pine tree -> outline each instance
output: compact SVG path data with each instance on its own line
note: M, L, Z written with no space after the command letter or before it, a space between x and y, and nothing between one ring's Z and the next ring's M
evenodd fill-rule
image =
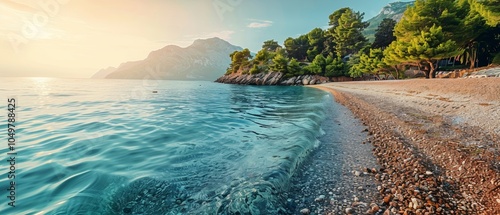
M375 38L373 44L372 43L372 48L383 48L387 47L390 43L396 39L394 35L394 28L397 22L393 19L385 18L380 24L377 29L375 34Z
M343 8L330 15L330 25L332 26L329 30L329 32L332 36L336 44L335 48L338 56L343 57L357 52L367 43L367 39L363 36L362 31L368 26L368 22L362 22L364 13L355 12L348 8Z
M486 20L487 24L493 27L499 26L500 22L500 0L471 0L471 5L472 9L476 11Z
M317 55L322 53L324 48L324 43L325 39L324 32L321 28L316 28L314 29L308 33L309 48L307 51L307 58L311 63L313 60Z
M466 35L458 33L460 28L466 28L463 21L468 14L459 14L461 8L452 0L417 0L414 6L407 9L404 14L402 20L395 26L395 34L397 41L393 42L389 56L392 60L407 64L417 65L424 69L427 78L433 78L436 67L436 62L440 59L455 56L459 54L459 44L463 44L467 40Z
M275 72L279 72L286 73L287 71L288 61L289 61L282 53L278 53L273 59L272 62L273 62L270 66L271 70Z

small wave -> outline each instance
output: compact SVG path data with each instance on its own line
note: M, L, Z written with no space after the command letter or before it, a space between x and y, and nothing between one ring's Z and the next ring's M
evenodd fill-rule
M295 171L320 142L316 139L324 133L320 126L325 117L324 112L326 93L313 89L297 87L258 87L217 85L209 82L211 95L204 87L187 83L165 82L158 86L159 91L169 93L143 98L130 96L130 89L140 83L133 81L110 81L114 84L71 83L60 84L59 91L48 95L51 105L50 109L45 108L46 97L40 97L24 113L23 129L23 155L30 167L23 170L23 178L31 191L21 190L31 195L24 202L31 202L20 214L28 214L42 211L48 214L126 214L130 213L155 214L179 213L184 214L220 214L249 213L274 214L283 212L283 200L280 194L285 192ZM87 97L64 88L82 87L89 90ZM36 198L47 198L46 202L39 202Z

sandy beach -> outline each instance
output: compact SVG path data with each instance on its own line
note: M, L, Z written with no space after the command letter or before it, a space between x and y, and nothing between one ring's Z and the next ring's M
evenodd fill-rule
M377 180L376 185L381 198L376 207L368 209L358 208L356 203L352 204L352 212L358 214L445 214L500 214L500 78L478 78L476 79L441 79L427 80L421 79L389 81L331 83L312 86L332 93L337 101L345 106L368 127L369 138L366 142L373 146L373 154L380 167L378 171L368 174Z

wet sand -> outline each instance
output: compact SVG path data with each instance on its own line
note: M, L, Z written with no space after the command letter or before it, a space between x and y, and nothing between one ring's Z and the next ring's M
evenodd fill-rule
M365 175L375 179L379 198L372 206L360 208L363 204L351 203L352 213L362 214L500 214L500 78L483 78L481 79L446 79L426 80L420 79L397 81L330 83L314 86L332 93L337 101L345 106L368 127L369 138L368 143L374 147L373 152L379 166L376 172ZM337 214L334 206L324 210L322 214Z

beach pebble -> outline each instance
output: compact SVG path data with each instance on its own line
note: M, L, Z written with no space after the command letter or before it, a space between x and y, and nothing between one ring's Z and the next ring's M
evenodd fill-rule
M325 199L325 195L321 195L315 199L316 202L323 201Z
M428 175L432 175L434 174L430 171L426 171L426 173L424 174Z
M386 196L383 198L383 200L385 204L389 204L390 200L391 201L393 196L390 194Z
M307 208L303 208L305 209L301 209L300 212L301 214L305 214L306 215L310 214L310 210Z
M355 211L351 208L346 208L345 211L347 214L353 214L354 212Z
M421 200L420 200L416 198L411 198L411 200L413 204L414 205L412 205L414 209L418 209L421 208L422 204Z
M499 205L500 203L500 199L496 199L496 201Z
M354 175L356 176L360 176L361 174L362 173L358 171L354 171Z

